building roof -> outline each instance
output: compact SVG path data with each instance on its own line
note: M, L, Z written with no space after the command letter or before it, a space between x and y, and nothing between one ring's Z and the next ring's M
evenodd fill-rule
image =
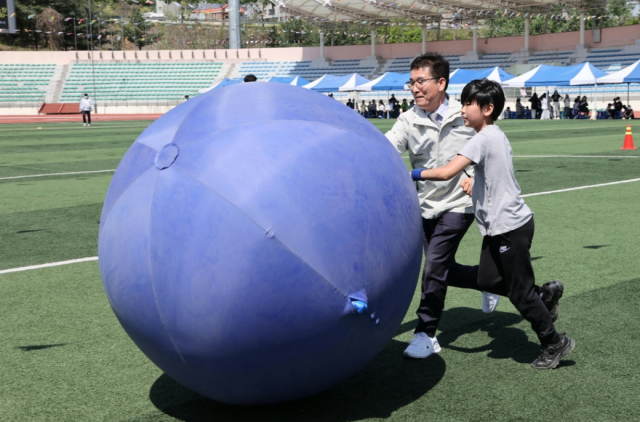
M506 10L516 13L548 13L551 4L559 4L560 0L403 0L271 0L274 4L279 6L290 15L318 24L322 22L359 21L366 23L373 23L392 19L405 18L423 22L487 19L494 16L496 12L502 13ZM588 9L605 6L605 0L564 0L562 4Z

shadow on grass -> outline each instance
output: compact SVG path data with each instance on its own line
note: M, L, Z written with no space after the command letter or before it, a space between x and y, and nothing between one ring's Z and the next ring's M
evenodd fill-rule
M419 399L435 387L445 374L446 368L444 360L438 355L422 360L411 360L403 358L402 353L407 343L392 340L379 356L365 369L337 387L312 397L278 405L244 407L224 404L207 399L185 388L166 375L159 377L151 387L150 398L154 405L165 414L177 419L190 422L203 421L283 421L355 421L370 418L388 418L395 411Z
M58 344L54 344L38 345L20 346L15 347L25 352L27 352L40 350L47 349L57 347L65 346L72 343L62 343Z
M437 337L441 347L465 353L474 353L489 352L486 356L496 359L511 359L520 363L530 363L538 356L540 345L529 341L527 334L521 328L511 327L523 321L521 316L511 313L496 311L488 315L477 309L467 308L455 308L444 311L439 327L440 331ZM461 337L479 331L486 332L489 337L494 338L487 345L471 348L461 347L453 344ZM418 320L413 320L402 325L397 333L400 334L414 329Z

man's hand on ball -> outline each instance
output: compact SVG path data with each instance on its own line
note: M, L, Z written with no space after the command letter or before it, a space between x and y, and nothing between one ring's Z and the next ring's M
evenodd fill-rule
M470 196L472 195L473 178L466 178L461 181L461 186L465 193Z

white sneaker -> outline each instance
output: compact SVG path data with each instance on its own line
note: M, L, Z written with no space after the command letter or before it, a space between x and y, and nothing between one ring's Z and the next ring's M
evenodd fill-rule
M90 127L91 125L89 122L88 126Z
M484 313L490 313L494 311L498 305L500 297L499 295L493 294L483 291L482 294L482 309Z
M87 123L85 123L82 125L86 127L87 125Z
M432 354L441 352L441 348L436 337L430 338L426 333L420 332L415 334L413 339L409 345L404 351L403 355L409 357L419 359L426 358Z

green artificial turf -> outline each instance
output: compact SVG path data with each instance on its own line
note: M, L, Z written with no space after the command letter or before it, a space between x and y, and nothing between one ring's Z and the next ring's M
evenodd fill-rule
M209 401L177 384L152 364L127 337L112 312L102 288L97 262L92 262L0 275L0 421L349 421L372 420L413 421L539 421L556 420L633 421L640 415L638 353L640 349L640 314L636 309L640 294L640 226L635 221L639 203L640 181L525 198L535 214L536 232L531 252L538 281L561 278L566 286L557 327L575 339L578 347L555 371L539 372L528 367L539 351L534 334L509 302L503 299L495 313L483 315L479 293L450 288L438 338L444 351L423 361L401 358L415 326L418 291L395 338L373 363L345 383L316 396L286 404L242 408ZM102 203L112 175L107 173L0 180L0 270L97 255L97 233ZM626 121L508 121L499 123L513 143L515 171L524 194L640 178L640 159L612 156L640 156L638 151L620 151ZM98 124L88 130L76 124L0 125L0 177L114 169L123 153L149 122L115 122ZM477 264L481 239L477 229L471 228L462 243L457 259L464 264ZM612 158L526 158L522 155L604 155ZM385 132L393 121L372 121Z

